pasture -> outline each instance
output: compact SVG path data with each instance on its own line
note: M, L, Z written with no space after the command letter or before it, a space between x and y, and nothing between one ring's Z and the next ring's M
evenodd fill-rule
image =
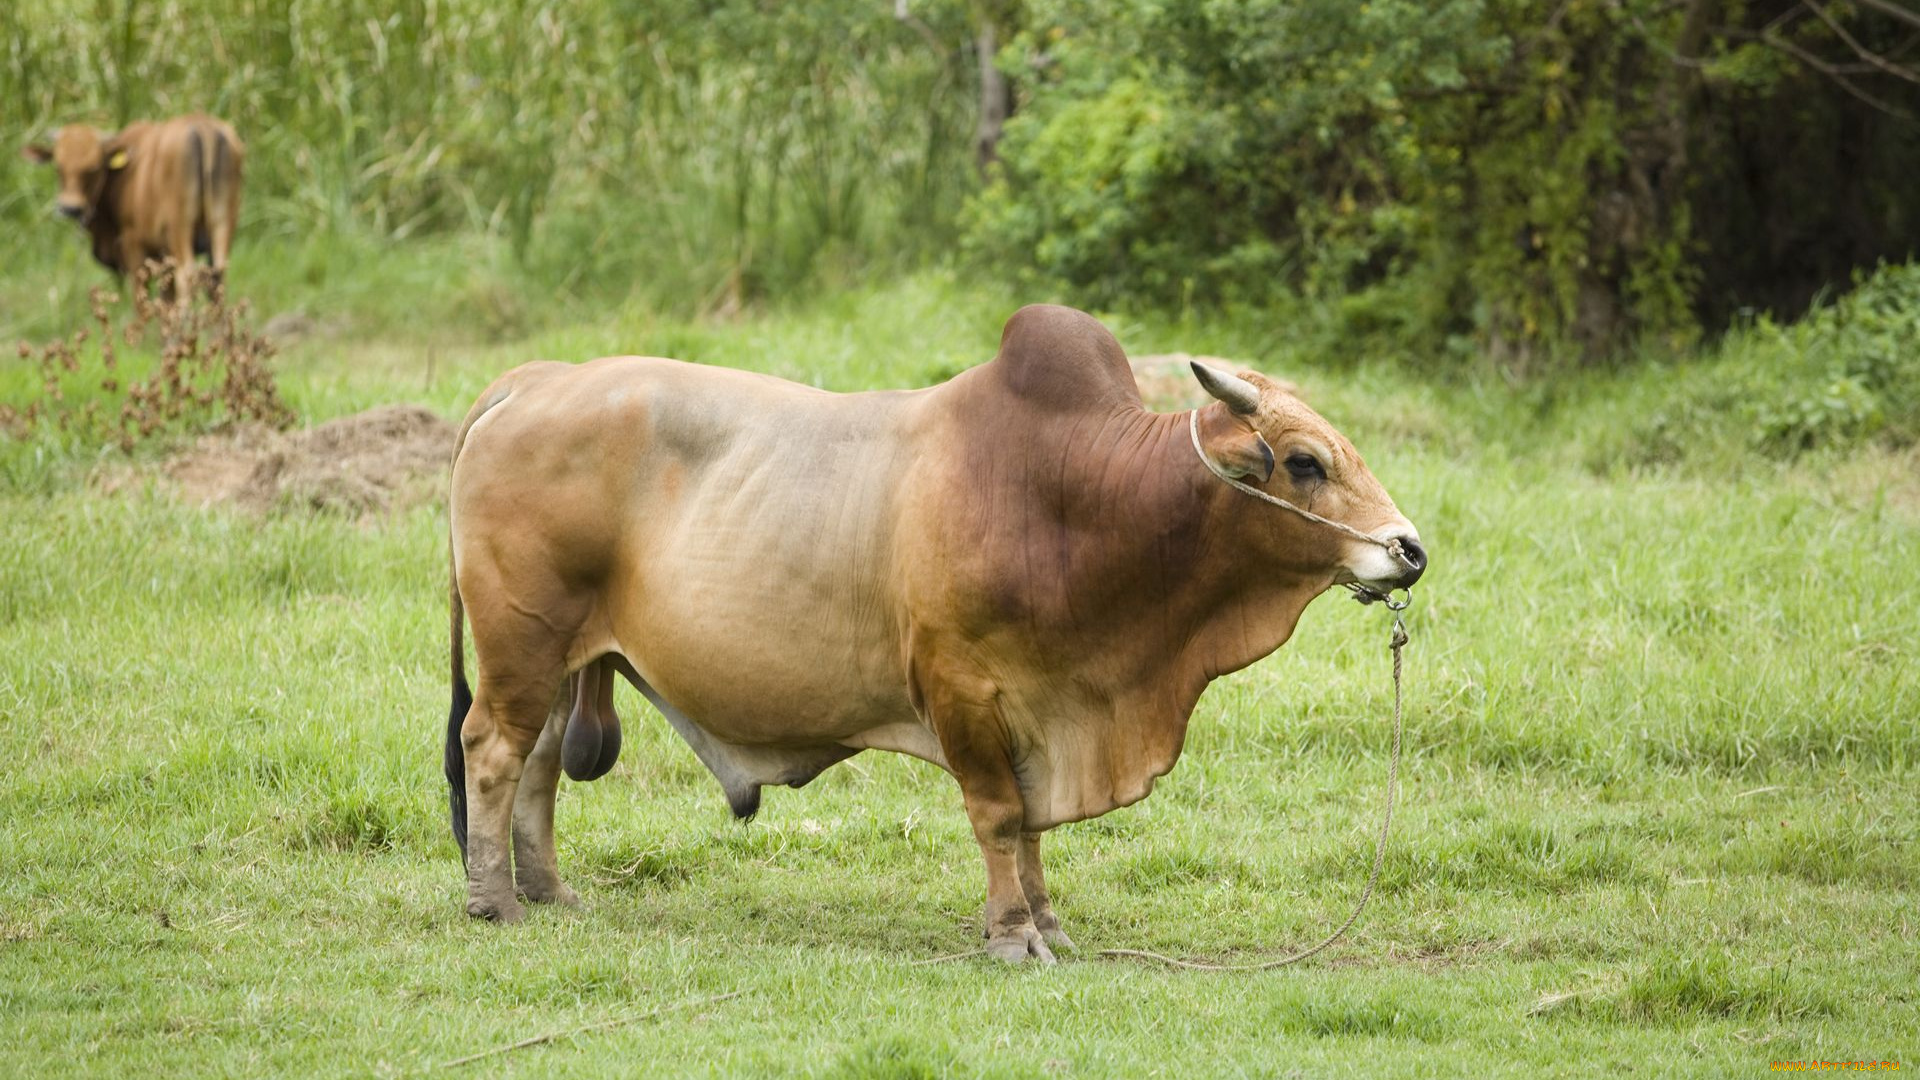
M1410 614L1404 792L1379 893L1348 939L1302 967L1254 975L1180 972L1096 959L1109 946L1246 962L1312 941L1344 915L1365 877L1386 778L1389 698L1386 616L1331 594L1315 603L1284 650L1207 691L1178 766L1143 804L1050 834L1050 885L1079 952L1052 969L971 959L915 965L976 943L983 874L955 784L932 766L865 753L797 792L773 789L752 824L732 821L717 786L659 716L622 685L628 744L613 774L559 795L560 865L585 902L504 928L470 921L439 768L446 700L445 513L439 501L364 520L288 507L266 516L184 503L158 477L154 447L126 461L43 434L0 449L0 1075L943 1076L1752 1075L1784 1060L1913 1061L1920 1024L1920 815L1915 815L1920 458L1870 446L1777 460L1736 447L1664 464L1634 445L1646 416L1741 363L1736 348L1682 372L1646 363L1527 388L1310 355L1278 320L1104 313L1128 351L1220 354L1288 378L1355 443L1426 539L1434 560ZM367 254L276 240L247 248L245 288L267 313L303 309L328 326L277 360L283 394L306 423L402 401L455 417L496 372L524 360L641 352L748 367L837 390L930 384L991 355L1002 319L1029 296L940 269L734 318L684 319L638 305L540 307L458 242ZM95 273L76 244L0 277L0 338L50 336L78 323ZM442 1064L531 1037L596 1024L611 1026L442 1070Z

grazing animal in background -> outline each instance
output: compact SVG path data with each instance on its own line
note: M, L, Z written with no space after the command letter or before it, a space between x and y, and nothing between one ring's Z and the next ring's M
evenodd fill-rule
M172 294L184 305L191 298L197 273L196 255L210 256L210 284L217 291L223 283L240 206L244 148L231 126L207 115L190 115L158 122L137 122L111 134L83 125L69 125L58 130L51 145L29 144L21 152L30 161L53 164L58 175L57 211L88 230L95 259L114 273L129 278L149 259L171 259L173 266Z
M1049 903L1038 847L1043 831L1139 801L1178 760L1191 710L1210 681L1265 657L1288 639L1305 605L1337 582L1383 590L1412 584L1426 564L1416 533L1344 437L1297 398L1261 376L1192 365L1212 400L1194 416L1145 410L1123 349L1095 318L1067 307L1028 306L1010 318L995 358L931 389L838 394L742 371L639 356L523 365L482 393L458 435L451 479L452 700L445 754L453 827L467 866L469 913L508 922L523 917L521 900L576 902L558 874L552 828L558 772L586 780L606 773L619 753L616 673L654 703L719 781L736 816L755 814L763 784L800 785L863 749L895 750L932 762L955 776L987 868L987 951L1004 959L1053 958L1050 946L1070 946ZM1373 537L1398 539L1403 555L1248 497L1210 472L1195 443L1226 473ZM471 693L463 675L463 608L472 625L479 674Z

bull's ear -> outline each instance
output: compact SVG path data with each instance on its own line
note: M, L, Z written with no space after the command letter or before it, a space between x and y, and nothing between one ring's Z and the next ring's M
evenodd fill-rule
M1210 395L1226 404L1237 415L1252 415L1257 411L1260 399L1259 391L1254 385L1238 376L1197 361L1190 361L1190 365L1197 380Z
M49 163L53 157L53 152L51 148L43 144L25 144L21 150L21 155L25 160L39 164Z
M106 166L109 171L118 171L123 169L128 165L129 155L127 148L115 142L110 141L103 148Z
M1275 455L1259 432L1240 416L1211 410L1201 410L1199 428L1201 446L1208 457L1234 478L1264 483L1271 478L1275 467Z

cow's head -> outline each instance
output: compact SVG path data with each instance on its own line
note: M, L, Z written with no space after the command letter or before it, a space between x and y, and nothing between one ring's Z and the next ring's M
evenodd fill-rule
M85 125L68 125L57 132L51 145L30 143L21 150L26 160L55 166L59 184L55 205L60 214L84 224L93 219L111 174L125 168L128 162L128 152L114 136Z
M1380 544L1369 543L1294 514L1249 499L1246 512L1269 516L1259 535L1273 539L1272 557L1309 576L1332 573L1335 583L1358 583L1380 592L1411 586L1423 573L1428 558L1416 531L1368 469L1352 443L1291 392L1253 371L1237 375L1194 361L1192 371L1209 394L1227 407L1202 410L1198 423L1199 440L1209 457L1231 476L1312 513L1381 540L1397 540L1410 563L1401 561Z

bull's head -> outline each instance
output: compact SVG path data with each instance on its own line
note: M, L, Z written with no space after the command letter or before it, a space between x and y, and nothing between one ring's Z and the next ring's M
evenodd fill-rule
M1301 516L1249 501L1248 513L1265 509L1272 514L1271 527L1262 532L1275 540L1272 557L1307 575L1332 573L1334 584L1357 583L1377 592L1409 587L1423 574L1428 559L1413 525L1402 515L1350 442L1297 396L1255 372L1235 375L1194 361L1192 369L1204 389L1227 408L1204 410L1196 428L1205 454L1231 476L1309 512L1382 541L1398 540L1404 561L1381 544L1367 542Z
M111 174L125 168L128 162L128 152L114 136L85 125L68 125L57 132L51 145L31 144L23 147L22 154L28 161L55 166L59 184L55 205L59 214L83 224L90 223L97 210Z

